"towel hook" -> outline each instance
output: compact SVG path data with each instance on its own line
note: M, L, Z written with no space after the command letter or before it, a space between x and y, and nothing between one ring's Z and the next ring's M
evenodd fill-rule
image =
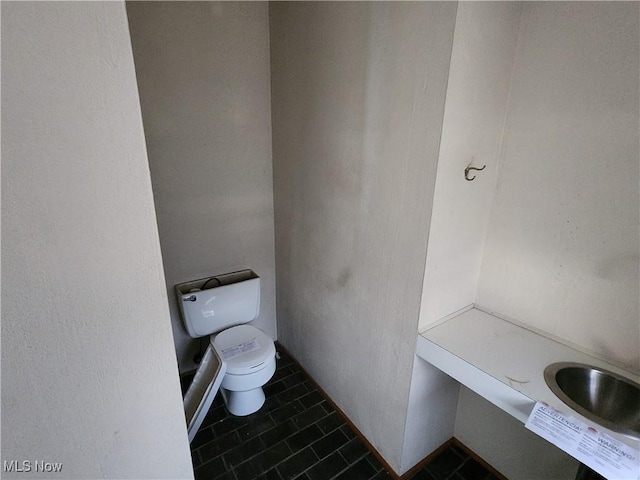
M486 164L481 167L482 168L471 167L470 165L465 168L464 172L465 178L467 181L471 181L475 179L476 178L475 174L473 177L469 177L469 171L473 170L477 171L481 171L485 169L486 168Z

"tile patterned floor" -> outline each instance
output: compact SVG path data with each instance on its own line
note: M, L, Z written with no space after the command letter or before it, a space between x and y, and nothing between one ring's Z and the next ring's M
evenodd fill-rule
M275 375L264 387L267 400L261 410L247 417L235 417L228 414L218 394L191 446L192 456L196 480L250 480L254 479L277 480L293 479L306 480L375 480L392 478L373 455L325 399L295 362L281 351ZM496 478L460 449L451 446L418 472L411 480L490 480ZM187 387L192 377L183 377L183 390Z

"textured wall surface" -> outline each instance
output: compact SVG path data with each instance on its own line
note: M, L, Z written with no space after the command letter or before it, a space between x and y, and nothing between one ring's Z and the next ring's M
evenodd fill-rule
M474 302L491 205L494 196L500 148L520 15L520 5L510 2L463 2L458 4L445 107L423 285L419 326L420 331L437 320ZM406 425L402 468L410 468L453 435L458 389L458 383L416 356L414 363ZM478 177L470 183L464 179L464 168L470 164L479 167L486 164L486 170L474 173Z
M276 339L274 226L272 179L268 4L264 2L129 2L127 6L150 166L175 343L181 371L192 369L193 349L199 345L189 337L183 325L173 288L176 283L251 267L261 278L261 312L254 325Z
M638 307L638 209L639 167L638 134L638 5L618 3L524 3L501 155L497 188L490 218L477 297L478 304L546 332L627 367L636 368L640 330ZM459 400L454 435L511 479L550 478L575 479L576 462L525 429L523 425L463 387Z
M456 417L456 410L460 385L457 381L445 374L440 370L419 357L415 356L414 360L405 426L404 439L400 471L407 471L430 454L453 436Z
M351 419L396 471L401 469L401 455L418 320L424 262L456 7L455 3L308 3L271 4L271 46L274 182L279 338Z
M524 6L518 50L516 57L497 192L492 210L478 292L477 303L593 352L607 360L640 371L639 255L640 251L639 212L640 157L639 138L639 4L618 2L534 3Z
M474 302L476 295L488 223L498 175L500 150L519 25L521 5L515 2L461 2L458 7L439 157L420 315L420 329ZM470 182L464 179L464 170L469 165L486 168L480 172L470 172L476 178Z
M32 462L62 462L62 473L3 473L3 478L193 478L171 332L133 62L124 3L118 2L3 2L2 9L2 461Z

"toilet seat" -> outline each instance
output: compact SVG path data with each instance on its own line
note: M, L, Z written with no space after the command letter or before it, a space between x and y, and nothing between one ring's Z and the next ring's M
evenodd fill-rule
M254 373L269 364L268 360L275 358L275 348L273 340L262 331L250 325L239 325L223 331L216 335L212 342L221 357L227 364L227 375L245 375Z

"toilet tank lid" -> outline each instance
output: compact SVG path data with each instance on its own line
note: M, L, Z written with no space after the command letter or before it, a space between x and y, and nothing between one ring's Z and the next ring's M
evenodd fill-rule
M239 325L223 331L216 335L213 340L213 344L221 357L227 364L227 374L246 374L251 373L251 369L271 358L275 355L275 348L273 340L263 332L257 328L250 325Z

